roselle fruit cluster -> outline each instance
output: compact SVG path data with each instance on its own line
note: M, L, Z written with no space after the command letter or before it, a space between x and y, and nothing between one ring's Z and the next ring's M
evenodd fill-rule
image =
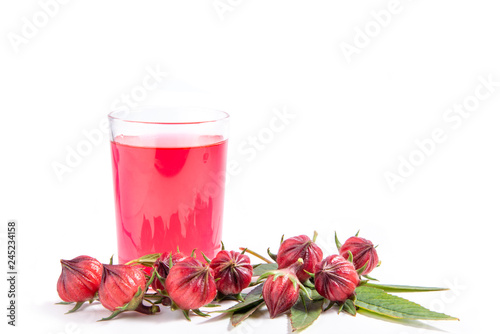
M103 306L113 312L112 317L124 311L136 311L148 314L155 313L159 309L155 306L147 307L142 304L142 299L146 289L146 277L142 268L136 266L104 264L89 256L79 256L71 260L61 260L62 271L57 284L57 290L60 297L65 303L76 303L76 307L69 312L73 312L80 308L85 301L93 302L97 298Z
M223 249L217 253L216 257L212 261L205 257L206 264L192 257L185 257L177 262L171 261L172 265L167 276L165 278L165 291L172 302L174 307L182 309L188 319L186 311L193 310L200 315L204 315L199 310L199 308L210 303L214 300L218 293L223 296L232 295L239 296L242 290L249 286L253 273L253 269L248 256L242 253L234 251L227 251Z
M125 311L136 311L146 314L156 314L159 310L158 304L169 305L173 309L181 309L189 320L188 311L192 310L197 314L205 316L199 308L212 302L219 292L221 298L234 295L238 299L242 299L240 294L242 290L248 287L252 279L253 269L248 256L241 252L221 250L212 261L207 258L202 262L194 257L194 250L190 257L179 252L148 255L127 264L102 264L97 260L88 256L80 256L72 260L61 260L62 270L57 287L59 295L65 303L78 303L72 311L76 311L84 302L89 301L99 300L104 307L113 312L109 317L101 320L108 320ZM142 265L152 267L151 274L147 276ZM151 302L150 306L143 305L145 300ZM154 294L147 293L150 286Z
M307 235L302 235L283 240L277 253L274 257L278 265L278 270L269 271L261 276L259 280L266 279L262 294L271 318L288 311L295 305L299 298L301 289L306 294L309 293L303 283L310 280L318 294L332 302L341 304L353 296L356 288L360 283L360 275L365 275L372 271L378 264L378 256L372 243L365 239L354 237L347 240L345 244L341 246L340 255L330 255L323 259L323 252L315 242L317 235L316 232L312 241Z
M266 304L271 319L290 311L290 320L292 331L299 331L309 326L324 312L337 304L339 310L355 316L360 309L395 320L459 320L445 314L432 311L417 304L388 292L408 292L441 291L447 289L430 287L379 284L370 282L373 278L368 276L380 263L376 248L372 242L357 235L349 238L342 244L335 233L335 240L339 253L325 256L316 242L317 232L312 239L305 235L295 236L281 241L277 254L268 253L272 261L246 248L240 248L242 252L222 250L211 260L202 254L204 259L196 259L194 249L190 256L177 251L154 254L149 254L125 264L103 264L90 256L79 256L71 260L61 260L62 271L57 284L57 291L64 304L77 303L68 313L76 311L86 302L98 301L112 314L100 320L109 320L126 311L135 311L146 314L158 314L160 305L181 310L188 320L190 312L204 317L209 315L201 311L201 307L217 307L219 302L229 300L239 302L227 309L213 311L230 313L232 326L236 326ZM252 265L246 253L251 254L266 262Z

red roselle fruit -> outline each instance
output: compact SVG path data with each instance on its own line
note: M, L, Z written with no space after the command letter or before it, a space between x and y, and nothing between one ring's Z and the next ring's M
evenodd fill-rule
M355 236L350 238L343 244L339 250L340 255L347 259L349 258L349 252L353 253L352 254L352 258L354 266L357 271L364 267L363 271L358 274L365 275L369 274L372 270L378 266L379 262L379 258L376 250L372 242L366 239Z
M213 271L216 282L216 287L219 292L225 295L238 294L250 284L253 272L253 268L247 255L238 252L222 250L216 256L210 263L210 267Z
M103 270L102 264L94 258L87 256L79 256L71 260L61 260L62 271L57 284L57 290L61 299L66 302L74 302L81 303L92 300L99 288L100 283Z
M169 273L170 269L170 261L171 261L172 266L181 260L188 257L182 253L178 252L174 253L170 253L165 252L156 260L153 266L157 272L160 277L155 277L152 282L151 287L157 292L161 291L165 291L165 287L164 283Z
M152 314L158 311L158 306L147 307L142 304L142 298L146 289L146 278L144 272L139 266L123 265L104 265L102 280L98 292L100 301L103 306L114 312L111 316L101 320L108 320L120 313L126 311L136 311L147 314Z
M204 264L192 257L188 257L183 259L170 269L165 284L166 289L170 298L180 309L185 310L191 309L196 310L205 305L213 301L217 294L216 285L212 269L208 265Z
M299 259L296 263L287 268L270 271L259 277L258 282L267 277L267 278L263 286L262 294L271 318L275 318L276 316L289 310L297 301L300 294L299 290L301 289L309 295L306 289L300 282L296 274L303 264L302 259Z
M320 295L330 300L330 301L343 302L349 298L354 292L360 281L359 276L353 264L339 255L332 255L327 257L315 266L315 288Z
M270 314L270 318L274 318L278 315L289 310L297 301L299 297L299 289L298 285L293 283L293 279L299 280L295 275L291 276L292 275L274 276L274 275L268 277L263 287L263 297Z
M303 259L303 264L297 272L297 276L302 283L310 277L306 271L312 273L317 263L323 259L323 252L316 244L314 241L317 235L316 232L312 241L307 235L302 235L286 239L281 245L277 254L276 262L278 263L278 268L281 269L286 268L296 263L299 258Z

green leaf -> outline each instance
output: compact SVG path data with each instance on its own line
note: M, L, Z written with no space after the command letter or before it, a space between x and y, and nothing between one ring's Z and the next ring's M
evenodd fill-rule
M447 315L429 310L420 305L397 296L391 295L380 289L367 286L361 286L356 289L356 298L355 305L360 308L379 314L394 318L416 320L458 320L458 319Z
M338 312L343 311L353 316L356 316L356 308L353 300L349 299L347 299L341 306Z
M262 294L263 284L260 284L247 294L244 301L234 305L231 307L225 310L213 311L216 313L229 313L238 311L242 311L242 312L252 308L263 301Z
M290 319L293 332L303 330L311 325L318 318L321 313L324 300L317 301L305 299L303 301L299 301L292 307L290 315Z
M266 272L278 269L278 265L275 263L266 263L262 264L259 264L254 266L253 271L253 276L260 276Z
M232 314L231 319L231 325L235 327L250 316L256 311L264 305L265 305L265 301L263 301L246 310L237 311Z
M441 331L441 330L435 327L418 320L401 319L389 317L381 314L378 314L361 308L357 310L357 314L361 314L368 317L375 319L384 321L397 324L416 328L420 328L428 330Z
M363 284L363 286L371 287L375 288L380 289L386 292L400 293L409 292L424 292L443 291L448 290L447 288L431 287L412 286L402 285L390 285L382 284L368 283L368 282Z

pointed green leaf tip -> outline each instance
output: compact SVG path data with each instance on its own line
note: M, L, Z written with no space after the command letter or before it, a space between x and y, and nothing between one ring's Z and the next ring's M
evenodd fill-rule
M173 266L173 258L171 253L170 252L168 261L169 263L169 268L172 268Z
M276 262L277 260L277 255L275 254L270 251L270 246L267 250L267 252L269 256L272 260Z
M362 275L362 274L365 270L369 262L368 260L362 267L356 270L358 274L358 275ZM349 250L349 254L352 255L352 254Z
M186 319L186 320L191 321L190 317L189 316L189 310L182 310L182 312L184 316Z
M359 286L356 290L356 298L355 305L360 308L382 315L398 319L421 320L458 320L457 318L449 316L445 314L432 311L420 305L397 296L389 294L380 289L367 286Z
M198 309L194 309L191 311L197 315L203 317L209 317L210 315L201 311Z
M356 307L353 300L349 299L348 299L340 306L339 311L339 313L343 311L344 312L353 316L356 316Z
M78 311L77 310L86 302L77 302L76 305L69 311L65 313L68 314Z
M340 252L340 250L342 246L342 245L339 240L337 236L337 234L335 231L335 240L336 246L339 252Z
M352 263L353 263L353 255L351 251L348 251L348 258L347 260Z
M201 253L206 262L209 264L211 263L211 261L202 251Z
M438 287L430 287L414 286L402 285L382 284L366 282L361 285L375 288L380 289L386 292L398 293L415 292L426 292L445 291L450 289Z

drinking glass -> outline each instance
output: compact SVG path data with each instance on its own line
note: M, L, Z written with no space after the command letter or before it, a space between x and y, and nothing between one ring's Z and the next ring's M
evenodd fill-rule
M188 255L195 249L199 257L202 251L208 258L213 258L220 249L221 243L227 148L228 143L229 115L222 111L197 108L144 108L136 111L118 110L108 114L111 136L112 167L113 173L119 262L124 263L150 253L174 252L178 250Z

